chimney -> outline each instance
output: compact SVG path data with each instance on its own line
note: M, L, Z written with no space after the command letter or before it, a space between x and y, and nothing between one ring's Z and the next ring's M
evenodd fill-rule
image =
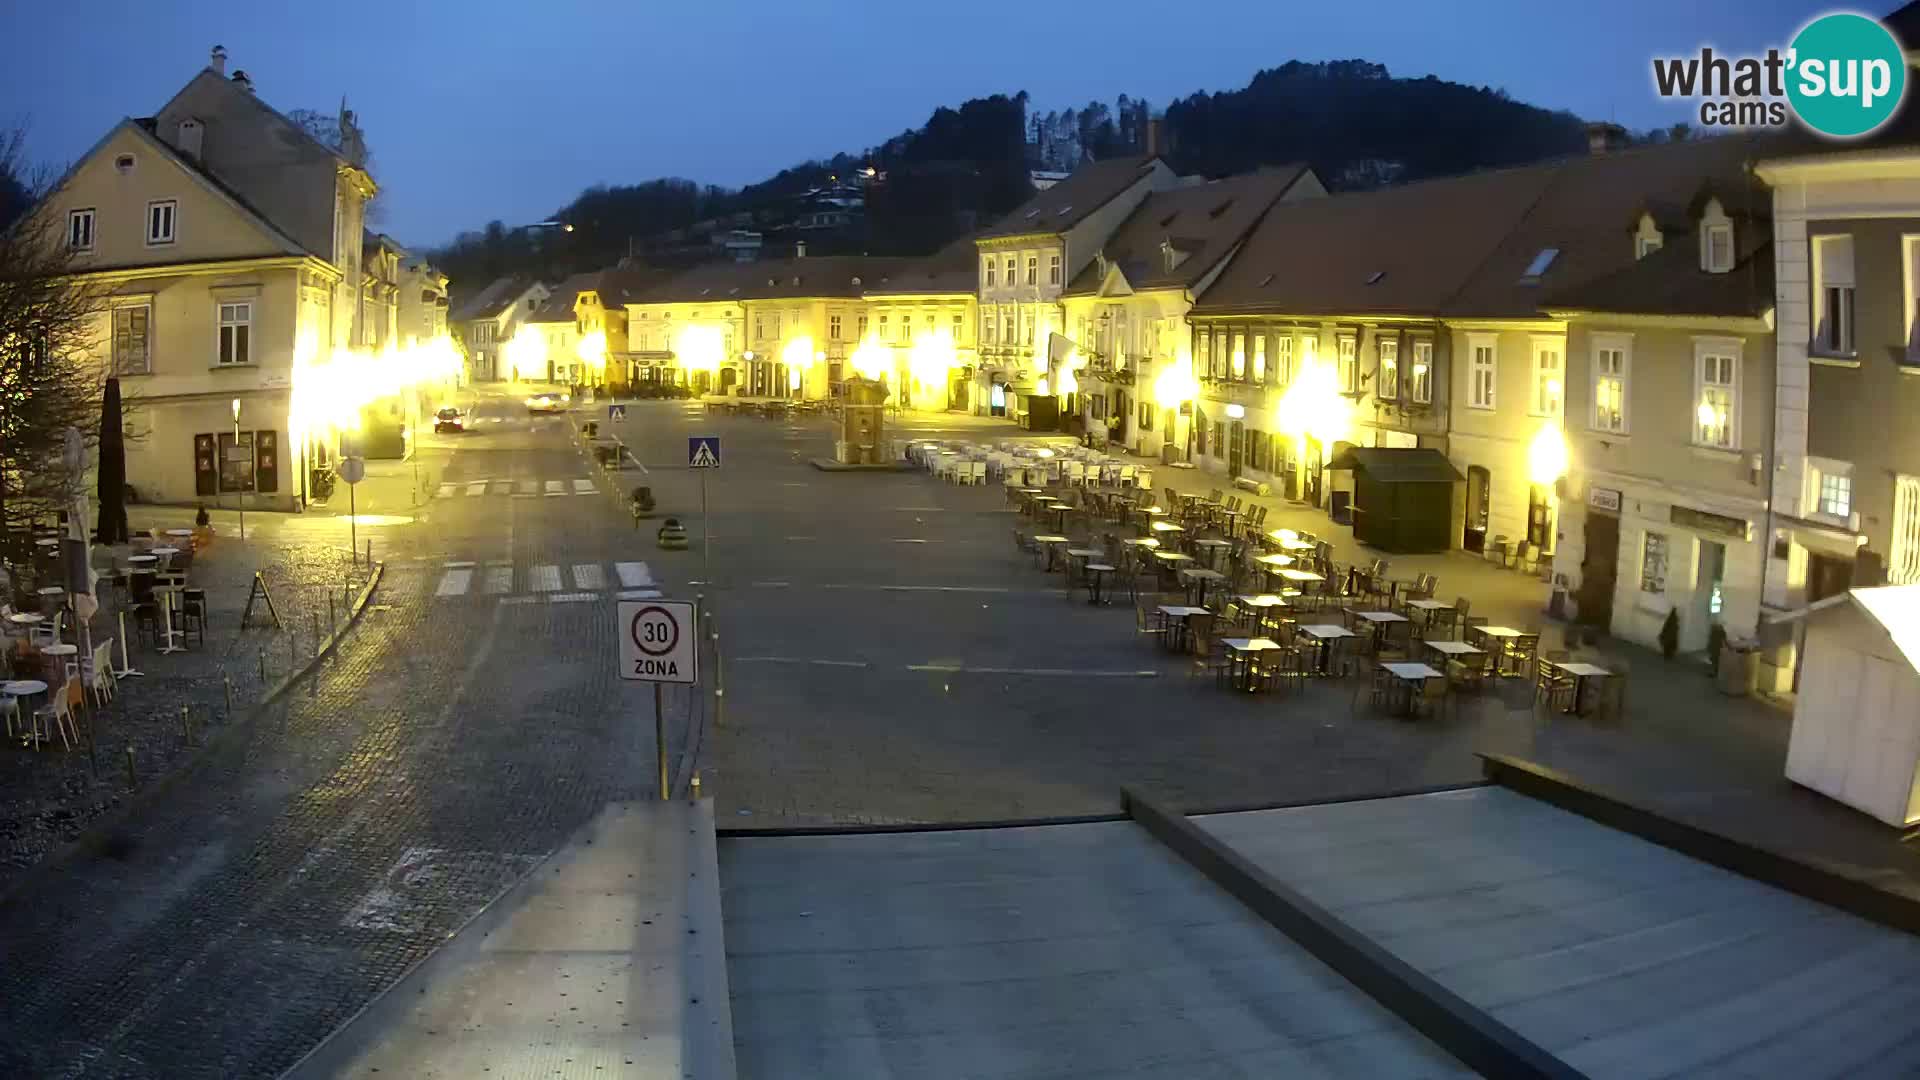
M223 46L217 45L211 49L210 69L218 76L226 77L226 70L227 52Z
M806 258L806 242L802 240L796 243L796 258Z
M1596 156L1624 149L1627 144L1627 133L1625 128L1618 124L1610 122L1592 122L1585 126L1590 154Z
M177 149L186 157L195 161L201 161L203 153L204 126L197 118L188 117L179 121L176 143Z
M1145 154L1150 157L1158 155L1160 151L1160 144L1162 117L1150 117L1146 125L1145 142Z
M231 77L231 81L239 86L250 94L254 92L254 84L250 77L244 70L236 70Z

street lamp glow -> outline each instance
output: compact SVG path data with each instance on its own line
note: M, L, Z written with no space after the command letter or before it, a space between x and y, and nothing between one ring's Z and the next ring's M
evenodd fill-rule
M856 373L862 377L876 381L884 381L892 366L891 349L880 344L876 337L870 335L856 348L849 361Z
M575 347L576 357L585 368L597 377L604 375L607 355L607 341L605 331L597 330L582 337Z
M231 404L231 410L233 418L236 422L239 420L241 411L241 401L238 397L232 399Z
M1326 449L1348 437L1352 403L1338 392L1333 372L1327 365L1310 363L1301 368L1275 409L1275 422L1280 431L1296 438L1304 458L1307 439L1313 439Z
M1557 424L1543 424L1530 444L1528 452L1529 476L1532 483L1548 488L1567 472L1569 456L1565 440Z

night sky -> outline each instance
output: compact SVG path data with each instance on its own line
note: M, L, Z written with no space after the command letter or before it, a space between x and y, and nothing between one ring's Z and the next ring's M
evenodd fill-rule
M1157 109L1176 96L1243 87L1255 71L1291 60L1368 58L1400 74L1503 87L1516 99L1641 128L1691 119L1691 109L1657 101L1648 72L1651 55L1780 46L1823 5L1787 0L1619 0L1603 4L1408 1L1323 3L1258 0L920 5L811 0L803 4L494 2L309 5L215 3L211 0L0 0L6 35L18 43L0 69L0 124L28 123L35 159L60 167L82 153L122 116L151 115L223 45L266 100L283 111L304 107L333 112L344 93L367 133L388 212L384 228L406 243L429 246L496 217L511 224L539 220L591 183L629 183L667 174L735 186L811 157L861 149L923 122L934 106L1027 89L1037 112L1143 94Z

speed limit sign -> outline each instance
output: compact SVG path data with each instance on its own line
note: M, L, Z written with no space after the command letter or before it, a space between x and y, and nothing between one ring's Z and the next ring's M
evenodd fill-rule
M659 600L637 600L618 602L616 628L619 636L620 676L624 680L663 683L693 684L697 682L697 648L698 636L694 604Z

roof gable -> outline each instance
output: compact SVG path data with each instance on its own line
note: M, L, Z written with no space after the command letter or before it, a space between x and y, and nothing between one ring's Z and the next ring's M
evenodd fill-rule
M1039 192L1000 221L979 234L982 240L1023 235L1064 233L1101 208L1138 184L1149 180L1156 170L1166 171L1166 165L1156 156L1133 156L1085 163L1063 180Z
M1131 289L1187 287L1200 281L1231 254L1264 215L1310 172L1305 165L1294 164L1256 171L1216 181L1150 193L1113 234L1101 250L1110 265L1120 267ZM1069 283L1068 294L1103 291L1108 282L1095 260Z

